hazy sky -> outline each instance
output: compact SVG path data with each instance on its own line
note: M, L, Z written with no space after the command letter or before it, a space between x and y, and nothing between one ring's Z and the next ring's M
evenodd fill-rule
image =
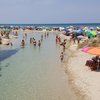
M31 24L36 23L100 23L100 0L0 0L0 23L33 23Z

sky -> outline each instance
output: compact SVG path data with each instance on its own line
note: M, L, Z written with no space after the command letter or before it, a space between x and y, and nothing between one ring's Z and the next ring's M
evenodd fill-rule
M0 23L3 24L40 24L63 23L100 23L100 0L0 0Z

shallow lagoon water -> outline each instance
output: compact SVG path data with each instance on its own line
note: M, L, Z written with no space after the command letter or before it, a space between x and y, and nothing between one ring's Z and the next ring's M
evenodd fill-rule
M26 47L24 48L20 48L19 43L21 40L22 34L20 37L16 45L16 48L14 46L13 49L19 48L21 49L18 52L6 59L0 63L0 67L2 67L2 69L0 72L0 73L2 76L0 78L0 100L75 100L75 97L69 87L68 82L68 78L63 67L61 62L60 61L60 51L61 53L60 47L56 45L55 40L55 35L54 33L50 33L49 37L43 40L41 47L35 47L32 45L30 45L29 41L30 37L34 37L33 36L38 40L40 39L40 33L37 33L33 34L28 34L28 36L26 39ZM9 65L6 67L4 66Z

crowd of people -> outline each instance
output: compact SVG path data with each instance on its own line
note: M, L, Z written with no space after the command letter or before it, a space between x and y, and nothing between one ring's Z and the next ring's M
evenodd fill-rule
M36 40L34 37L30 37L30 44L34 45L35 46L41 47L41 46L43 39L44 39L49 36L49 35L48 31L47 33L43 34L45 35L41 34L41 39L40 40ZM21 44L22 47L25 47L25 39L22 39ZM25 34L25 37L27 37L27 34Z
M60 55L60 59L62 63L64 60L64 54L66 47L66 41L68 40L64 39L65 40L61 41L61 37L57 35L56 36L56 44L60 44L58 45L62 46L62 50Z

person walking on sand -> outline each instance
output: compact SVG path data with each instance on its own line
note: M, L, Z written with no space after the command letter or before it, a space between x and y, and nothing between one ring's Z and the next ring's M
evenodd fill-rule
M64 60L64 53L62 51L60 56L61 62Z
M46 31L45 33L45 39L46 37Z

